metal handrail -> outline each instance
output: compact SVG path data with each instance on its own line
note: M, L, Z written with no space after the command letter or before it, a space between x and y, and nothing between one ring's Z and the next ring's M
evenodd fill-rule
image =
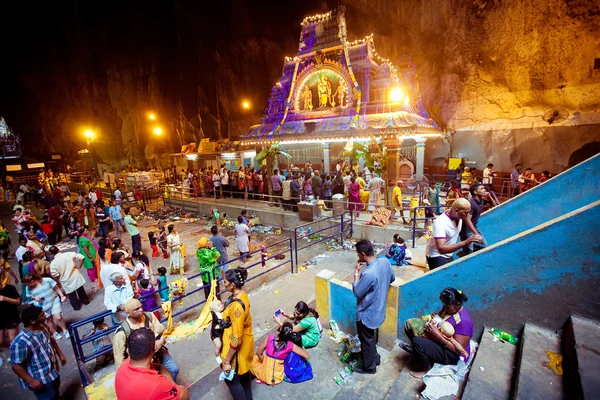
M343 243L343 234L349 231L352 236L353 226L353 217L352 213L348 211L345 211L339 215L335 215L324 218L298 226L294 230L294 247L296 263L298 267L299 261L298 251L305 249L323 241L338 235L339 234L341 243ZM338 227L340 228L340 232L325 237L321 237L319 240L315 240L305 246L298 248L298 240L309 236L313 234ZM339 218L341 223L337 223L310 233L311 234L298 235L298 230L312 224L319 223L333 219L338 219ZM350 220L344 221L344 217L348 212L350 215ZM349 222L349 227L347 230L344 226Z
M85 356L83 345L111 334L119 328L120 324L113 325L106 331L98 332L84 339L81 339L78 328L89 324L97 319L106 317L113 314L109 309L102 312L75 322L70 325L68 329L71 336L71 342L76 359L78 363L78 368L83 385L86 386L91 383L91 378L87 372L82 370L82 365L102 355L112 351L112 344L90 354ZM266 246L268 249L283 244L287 242L288 248L282 251L267 257L263 258L256 262L243 266L248 270L267 261L289 252L289 259L269 268L250 278L245 282L249 282L262 276L286 264L290 263L290 272L294 274L294 262L291 238L287 238ZM175 302L210 287L212 283L210 282L180 296L174 297L171 302ZM178 316L205 303L206 303L206 298L172 314L172 318ZM243 256L237 257L218 267L227 265L246 258L258 253L262 253L262 249L257 249ZM167 287L149 294L139 297L138 300L142 300L168 289ZM209 272L201 272L188 278L188 282L208 273ZM158 307L150 311L151 313L162 308L159 305ZM219 296L227 291L223 290L217 293ZM223 278L219 277L216 282L221 282ZM167 320L162 318L161 323Z
M420 229L422 228L417 229L416 225L417 221L425 221L436 218L434 217L417 217L417 211L420 209L426 210L427 209L437 209L442 208L446 209L451 207L451 205L438 205L436 206L421 206L415 207L411 211L413 212L412 221L412 248L415 248L416 236L417 232L421 233L426 232L426 229Z

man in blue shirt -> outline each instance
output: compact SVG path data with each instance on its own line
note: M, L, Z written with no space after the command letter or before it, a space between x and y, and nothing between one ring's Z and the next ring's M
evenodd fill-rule
M355 268L353 287L353 292L357 299L357 312L356 316L357 330L361 345L362 368L355 368L355 372L372 374L376 373L376 368L380 363L380 357L377 352L378 328L383 324L386 314L386 302L389 286L395 279L389 260L385 258L376 258L372 245L369 241L364 239L357 242L355 246L358 258Z
M59 399L60 378L58 361L64 366L67 360L56 341L50 334L45 323L46 317L41 307L29 306L23 312L21 316L24 328L10 345L10 360L13 372L19 377L22 387L30 389L38 399Z
M117 200L112 200L109 210L110 217L112 221L116 231L117 236L120 236L120 226L123 230L127 229L121 213L121 206L117 204Z

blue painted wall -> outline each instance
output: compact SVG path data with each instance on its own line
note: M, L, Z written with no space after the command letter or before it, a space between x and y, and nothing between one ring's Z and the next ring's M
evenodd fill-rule
M424 276L408 282L399 287L399 331L406 319L421 316L438 310L441 306L438 295L446 287L453 287L464 291L470 297L466 305L476 325L476 330L481 330L484 325L516 331L526 322L535 322L553 329L559 329L572 311L594 319L600 319L600 244L598 237L600 227L600 200L593 204L504 241L495 244L477 253L453 262Z
M600 155L596 155L584 162L558 175L546 182L522 194L483 214L478 224L488 243L493 244L558 217L562 215L592 203L600 199Z
M356 334L356 298L354 295L352 290L333 282L330 283L331 314L331 318L337 322L340 329L347 333Z

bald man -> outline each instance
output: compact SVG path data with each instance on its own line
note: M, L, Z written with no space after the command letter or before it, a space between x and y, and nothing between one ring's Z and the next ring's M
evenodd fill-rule
M470 212L471 208L471 203L466 199L460 198L455 200L450 209L446 211L435 219L433 223L433 234L427 243L426 250L426 256L429 269L433 270L452 261L452 254L463 247L467 246L473 242L482 242L483 240L481 236L477 234L470 236L465 240L459 242L459 236L463 222Z
M128 299L124 305L124 309L128 317L115 332L113 339L113 349L115 364L117 369L123 361L127 353L127 339L132 331L145 327L153 331L156 337L155 348L160 360L162 366L159 372L160 374L172 379L174 383L179 372L179 368L164 346L165 338L161 336L165 328L152 312L144 312L140 301L136 299Z

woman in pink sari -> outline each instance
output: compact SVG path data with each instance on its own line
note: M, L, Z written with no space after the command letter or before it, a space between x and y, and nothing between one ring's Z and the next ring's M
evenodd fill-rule
M348 193L349 209L353 215L356 210L356 217L360 216L359 215L359 211L361 211L363 207L360 197L360 185L356 182L356 178L352 175L350 184L348 187Z

